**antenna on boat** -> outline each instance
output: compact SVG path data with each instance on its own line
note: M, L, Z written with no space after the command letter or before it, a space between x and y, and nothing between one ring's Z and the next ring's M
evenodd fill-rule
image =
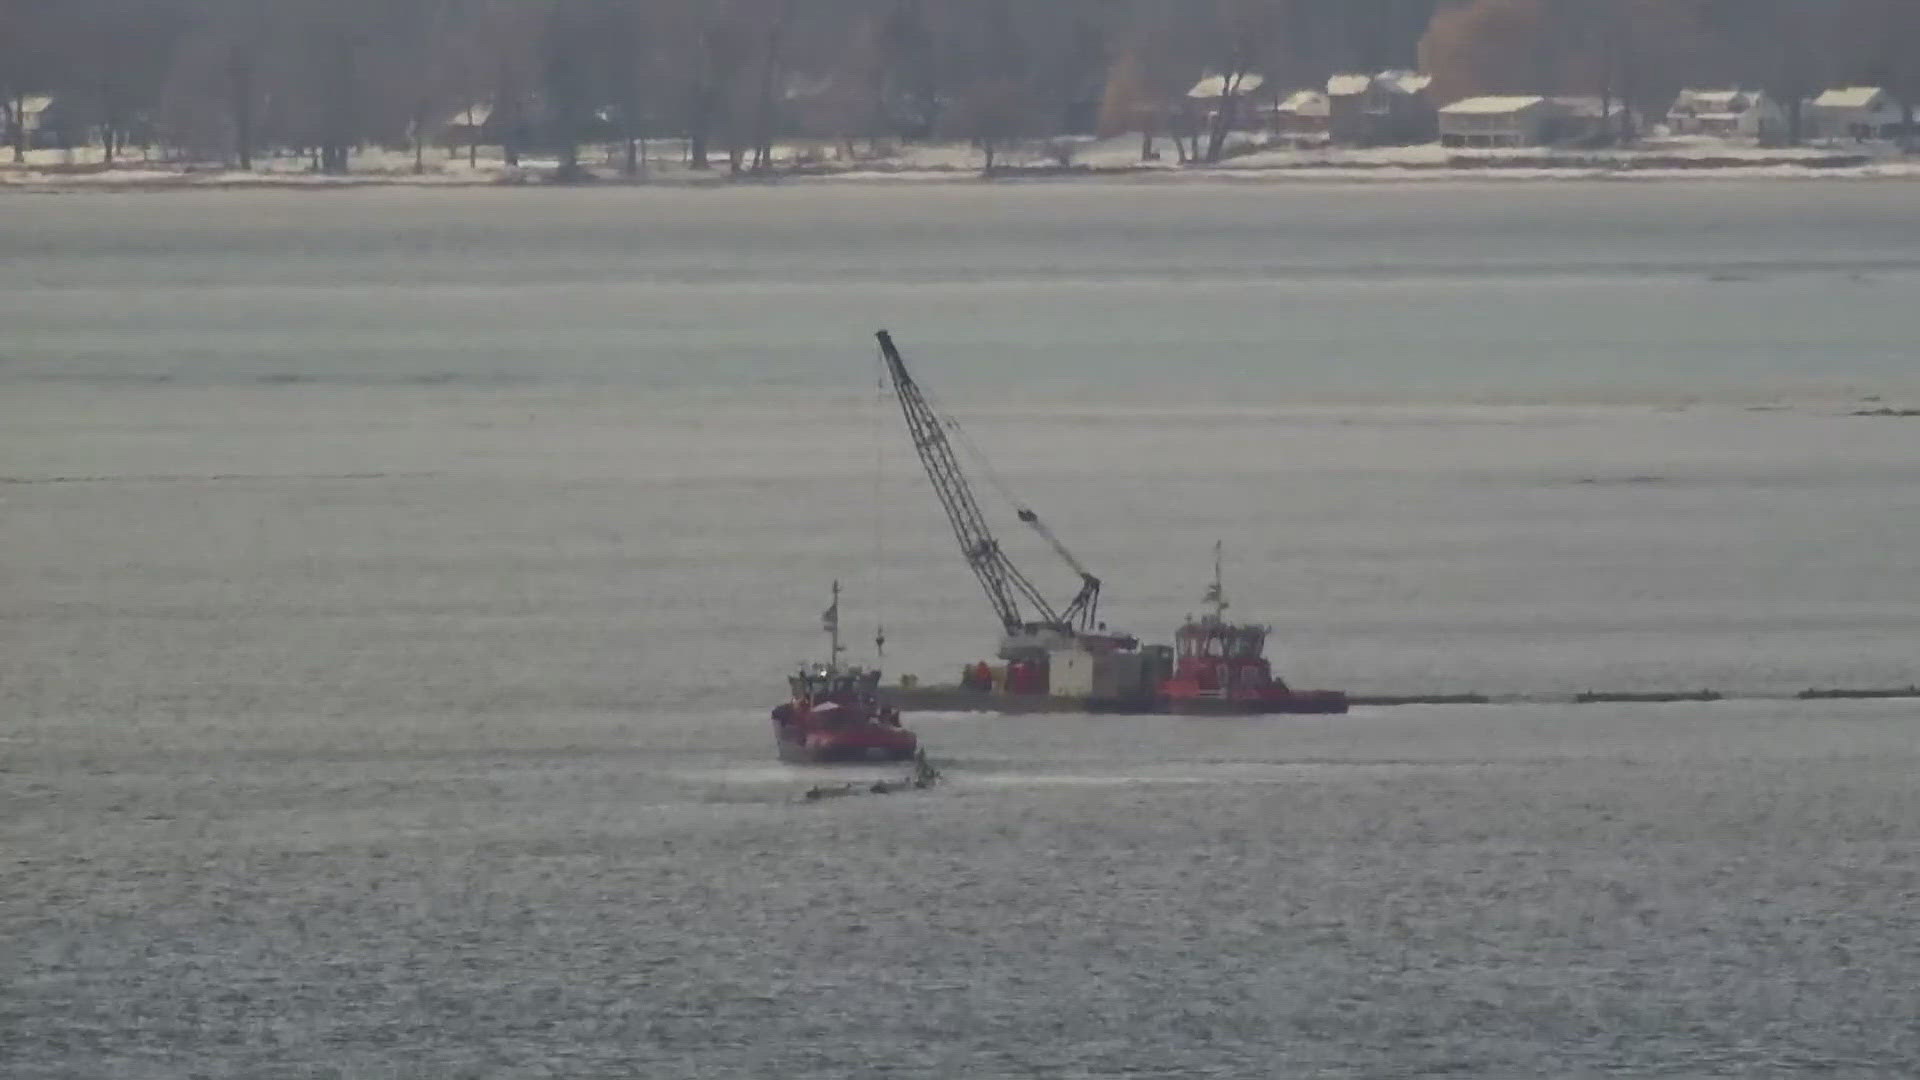
M830 660L830 669L837 672L841 655L844 651L839 632L839 610L840 584L836 578L832 586L832 604L822 615L822 627L830 636L831 649Z
M1214 606L1214 617L1216 621L1224 621L1224 612L1229 605L1224 596L1222 577L1222 541L1216 540L1214 551L1214 576L1203 601Z

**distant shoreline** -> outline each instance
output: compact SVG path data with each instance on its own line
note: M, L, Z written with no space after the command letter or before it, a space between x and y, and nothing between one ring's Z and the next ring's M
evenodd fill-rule
M517 167L484 158L475 166L436 155L425 172L414 174L410 155L371 151L361 159L363 172L327 176L307 171L290 158L275 159L264 169L246 172L215 167L134 162L108 167L96 161L0 163L0 192L57 193L205 190L332 190L377 187L444 188L731 187L802 183L974 184L1007 182L1308 183L1755 180L1920 180L1920 155L1905 156L1887 147L1832 146L1771 149L1720 142L1665 143L1629 150L1566 150L1542 148L1471 150L1426 146L1361 149L1263 149L1242 154L1208 166L1138 160L1138 138L1086 142L1074 153L1049 157L1029 149L1006 155L1006 164L984 175L978 152L963 145L914 146L892 155L866 160L811 161L797 154L772 173L731 175L723 160L708 170L693 170L670 152L656 153L643 175L628 179L617 166L595 162L585 183L556 183L557 161L527 160Z
M377 189L472 190L733 189L766 186L862 184L948 186L960 185L1101 182L1177 185L1199 183L1302 185L1312 184L1485 183L1750 181L1757 182L1920 182L1920 165L1910 170L1824 170L1794 166L1771 169L1744 167L1665 169L1661 170L1609 168L1351 169L1338 167L1249 170L1212 170L1172 173L1162 170L1093 169L1069 171L1040 169L1006 170L992 174L911 170L789 174L734 177L599 178L592 182L561 184L540 179L513 181L473 178L424 180L375 174L319 177L150 177L77 181L70 179L0 179L0 196L227 191L278 191L291 193Z

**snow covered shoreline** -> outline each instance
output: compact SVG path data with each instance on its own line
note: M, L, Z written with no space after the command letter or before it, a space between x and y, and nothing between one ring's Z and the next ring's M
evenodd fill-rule
M647 167L638 179L625 178L615 163L595 155L584 162L595 183L726 187L741 183L1060 181L1409 182L1483 181L1757 179L1798 180L1920 180L1920 155L1906 157L1890 146L1870 144L1767 148L1709 139L1674 139L1634 149L1581 150L1548 148L1477 150L1437 146L1319 149L1247 148L1214 165L1139 160L1139 136L1034 146L1003 153L991 177L982 177L979 151L964 144L917 145L854 160L828 158L819 147L782 147L773 174L731 177L722 158L706 171L685 166L677 139L652 143ZM551 184L556 161L526 159L516 167L485 155L470 166L465 158L429 154L424 171L415 174L410 154L374 151L355 157L355 172L337 176L312 173L301 158L276 158L249 172L191 163L126 162L108 168L92 151L33 151L24 164L0 163L0 191L53 192L237 189L330 189L377 186L460 188Z

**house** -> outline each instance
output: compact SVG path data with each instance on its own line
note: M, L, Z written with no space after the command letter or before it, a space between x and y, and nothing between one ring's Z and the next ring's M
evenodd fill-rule
M1698 135L1772 142L1783 137L1787 129L1787 118L1784 110L1764 91L1735 89L1721 90L1684 89L1667 112L1666 121L1670 132L1675 135Z
M0 110L4 110L4 115L0 115L0 133L5 142L12 143L18 137L21 145L32 147L52 145L56 143L54 127L49 121L55 118L54 99L48 95L25 95L0 102Z
M1292 93L1264 112L1267 130L1272 134L1289 137L1297 142L1323 140L1329 132L1330 111L1328 96L1318 90L1306 89Z
M1559 96L1549 98L1549 118L1544 138L1547 143L1579 143L1605 137L1621 128L1622 119L1630 115L1629 105L1619 100L1592 96Z
M439 126L439 136L442 143L449 146L464 146L494 141L488 138L494 134L489 127L494 110L491 102L474 102L445 118Z
M1511 147L1544 145L1549 139L1556 116L1554 104L1544 97L1534 96L1490 96L1469 98L1446 105L1438 110L1439 137L1443 145L1451 147Z
M1336 74L1328 80L1326 94L1329 104L1329 136L1333 142L1361 146L1418 144L1433 141L1437 131L1437 115L1429 95L1432 77L1404 70L1387 70L1374 75L1351 73Z
M1228 93L1230 83L1233 96L1237 98L1253 94L1265 84L1265 76L1252 73L1243 73L1237 76L1210 74L1202 78L1188 90L1186 97L1196 100L1217 100Z
M1806 111L1812 132L1820 138L1862 140L1900 138L1903 111L1891 95L1877 86L1830 89L1809 102Z
M1230 98L1230 128L1244 128L1248 126L1250 118L1260 111L1255 103L1257 92L1267 83L1263 75L1252 73L1242 73L1235 76L1210 74L1202 78L1188 90L1185 96L1189 103L1203 105L1207 109L1201 116L1205 130L1212 130L1218 122L1221 100Z
M20 123L23 130L30 136L41 130L47 115L55 102L51 95L27 95L16 100L16 105L19 115L15 119Z

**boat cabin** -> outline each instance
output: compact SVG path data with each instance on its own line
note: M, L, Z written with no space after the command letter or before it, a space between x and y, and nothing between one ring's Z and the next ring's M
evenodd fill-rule
M810 665L789 678L794 701L811 706L832 703L847 705L872 702L876 696L881 673L857 668L836 668L823 665Z
M1177 631L1175 640L1176 662L1174 680L1205 693L1228 693L1232 691L1284 686L1272 676L1269 663L1264 656L1264 645L1270 629L1264 625L1228 623L1213 614L1196 620L1190 619Z
M1176 636L1177 658L1183 661L1190 659L1261 659L1268 630L1265 626L1228 624L1210 618L1184 625Z

